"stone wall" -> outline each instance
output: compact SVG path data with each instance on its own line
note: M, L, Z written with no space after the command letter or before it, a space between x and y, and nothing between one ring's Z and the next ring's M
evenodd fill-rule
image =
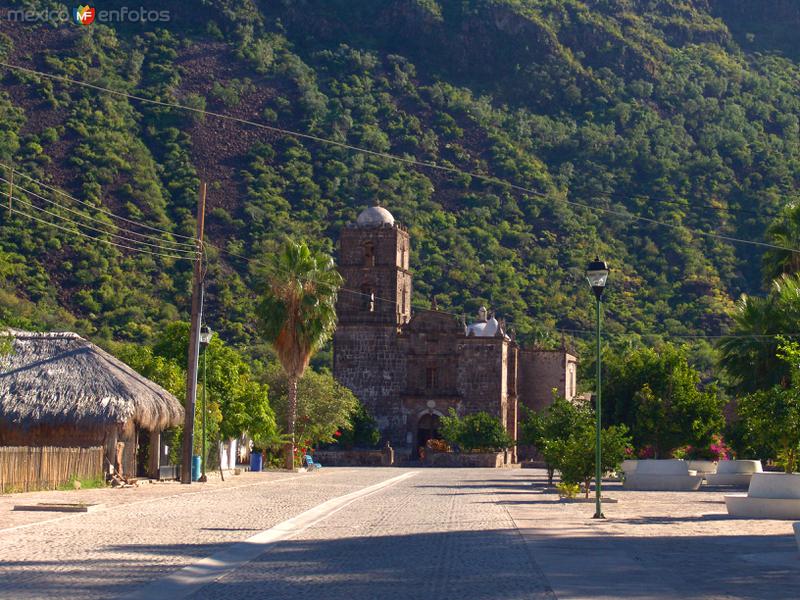
M557 391L558 395L571 399L576 395L575 382L575 372L577 360L574 356L563 351L553 351L521 350L520 354L519 369L519 385L518 396L521 405L538 412L551 404L553 399L553 388Z
M329 450L325 451L317 451L313 453L314 460L324 466L382 466L384 453L380 450Z
M438 467L466 467L499 468L504 466L506 456L504 452L472 453L436 452L427 452L423 463L425 466Z
M577 359L572 355L563 351L519 350L519 370L518 391L519 405L535 412L541 412L553 402L553 389L559 395L572 399L576 394L576 377ZM518 445L516 450L518 460L538 460L542 457L533 446ZM517 419L525 419L525 412L521 407Z
M334 375L339 382L350 389L360 400L375 419L383 439L389 439L394 447L405 444L406 417L400 399L402 391L406 383L406 354L399 348L396 328L365 325L338 326L334 336Z
M461 397L463 414L484 411L501 419L506 424L508 395L508 377L507 362L508 342L498 338L467 337L458 341L458 392Z

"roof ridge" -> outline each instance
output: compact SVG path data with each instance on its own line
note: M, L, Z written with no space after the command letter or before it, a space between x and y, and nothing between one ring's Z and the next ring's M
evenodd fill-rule
M0 336L7 336L22 339L31 339L35 338L50 339L78 339L89 342L75 332L64 331L62 332L38 332L14 329L15 328L8 328L0 332Z

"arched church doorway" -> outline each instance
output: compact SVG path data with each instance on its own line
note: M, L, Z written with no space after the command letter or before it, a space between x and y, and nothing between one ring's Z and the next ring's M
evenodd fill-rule
M417 434L417 447L425 447L429 439L441 439L441 436L439 432L440 426L440 419L439 415L427 413L421 416L418 421Z

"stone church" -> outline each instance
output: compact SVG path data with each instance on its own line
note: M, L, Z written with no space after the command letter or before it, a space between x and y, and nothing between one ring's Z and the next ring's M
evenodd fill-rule
M433 307L429 310L411 310L412 278L409 262L411 240L408 231L394 220L390 212L378 205L366 209L341 232L338 265L346 289L340 293L337 306L338 324L334 337L334 376L361 400L376 420L384 440L388 440L400 455L413 459L429 439L438 437L439 421L452 407L459 415L485 411L499 418L513 438L517 439L520 405L539 410L551 402L553 389L570 399L576 395L576 357L564 350L548 351L521 348L505 330L504 324L482 307L472 324Z

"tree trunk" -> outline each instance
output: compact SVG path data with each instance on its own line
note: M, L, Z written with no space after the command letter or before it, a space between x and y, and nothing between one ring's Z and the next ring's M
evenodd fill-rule
M289 376L288 381L288 388L287 392L288 398L287 423L287 432L291 441L285 445L285 467L290 470L294 469L295 433L295 427L297 407L297 395L298 381L296 376Z

